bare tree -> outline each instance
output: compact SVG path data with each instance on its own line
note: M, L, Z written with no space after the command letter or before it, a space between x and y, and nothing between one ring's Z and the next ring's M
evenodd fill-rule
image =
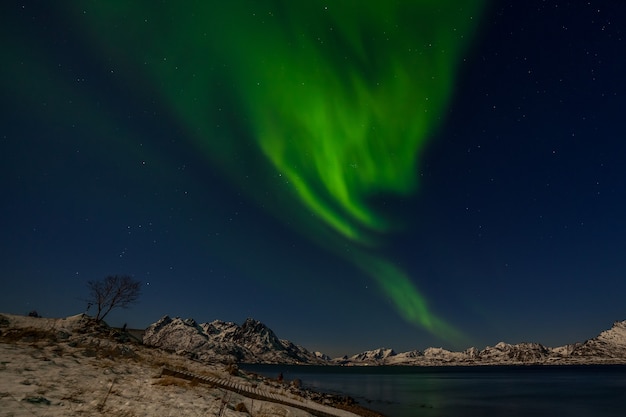
M88 281L89 295L88 303L97 306L97 311L96 320L101 321L114 308L120 307L125 308L137 302L140 296L141 282L132 279L132 277L125 275L120 276L116 275L112 275L98 281Z

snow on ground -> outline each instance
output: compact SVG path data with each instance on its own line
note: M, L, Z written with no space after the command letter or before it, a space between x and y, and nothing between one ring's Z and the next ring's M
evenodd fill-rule
M217 416L239 417L250 415L257 417L307 417L311 415L305 411L275 403L250 399L229 391L168 376L160 377L163 366L187 370L196 374L227 379L230 377L223 367L204 365L176 355L125 341L121 342L95 334L104 330L91 323L91 328L86 330L83 315L63 319L46 319L1 314L0 319L0 417L101 416L132 417L174 416L178 417ZM243 385L251 381L237 377Z

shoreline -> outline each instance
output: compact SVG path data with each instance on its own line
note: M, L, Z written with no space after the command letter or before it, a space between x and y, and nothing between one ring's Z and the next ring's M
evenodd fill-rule
M343 410L362 417L385 417L383 414L359 405L353 398L346 396L327 394L308 389L298 389L296 392L289 390L296 398L281 394L274 394L267 390L257 389L256 385L250 386L238 384L236 381L213 378L208 378L188 372L163 368L160 375L165 375L214 386L218 386L224 389L236 392L249 398L280 403L285 405L302 409L315 416L322 417L331 417L342 413L335 413L328 409ZM245 374L244 380L251 376L269 385L268 378L253 373ZM241 372L237 369L236 373Z

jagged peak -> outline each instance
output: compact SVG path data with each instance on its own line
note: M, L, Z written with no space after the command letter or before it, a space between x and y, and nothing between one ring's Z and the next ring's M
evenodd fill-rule
M250 317L247 317L242 325L242 327L247 325L250 326L259 326L268 327L260 321Z
M400 356L401 355L407 358L415 358L420 357L424 355L423 352L422 352L418 350L413 350L405 352L397 353L396 356Z
M377 349L366 351L352 356L351 358L355 360L378 360L385 359L392 356L397 355L393 349L383 347Z
M237 325L233 322L230 322L217 319L215 320L214 320L207 324L209 324L219 326L230 326Z
M194 319L164 318L147 329L143 340L146 344L192 354L196 358L213 361L236 361L282 363L322 363L323 359L288 341L281 341L269 327L257 320L249 318L240 326L234 323L217 320L199 325Z
M198 323L192 318L188 318L184 320L183 319L183 323L189 326L196 327L198 326Z
M325 361L331 361L332 359L331 357L321 352L317 351L313 352L313 353L316 357Z
M172 319L167 315L166 315L162 317L156 322L150 326L148 328L146 331L158 332L160 330L171 323Z
M429 347L424 350L424 354L430 353L428 354L439 353L450 353L450 351L446 349L439 347Z
M274 334L272 330L267 326L263 323L257 320L248 317L240 327L243 332L250 331L260 333L269 333Z

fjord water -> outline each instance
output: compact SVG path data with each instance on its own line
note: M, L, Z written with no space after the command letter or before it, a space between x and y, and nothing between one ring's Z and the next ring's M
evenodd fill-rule
M490 417L567 416L626 417L626 366L613 365L561 366L494 366L472 367L353 367L274 365L241 365L242 370L254 372L275 379L281 372L286 382L300 379L303 387L329 393L348 395L356 399L362 405L380 412L389 417Z

